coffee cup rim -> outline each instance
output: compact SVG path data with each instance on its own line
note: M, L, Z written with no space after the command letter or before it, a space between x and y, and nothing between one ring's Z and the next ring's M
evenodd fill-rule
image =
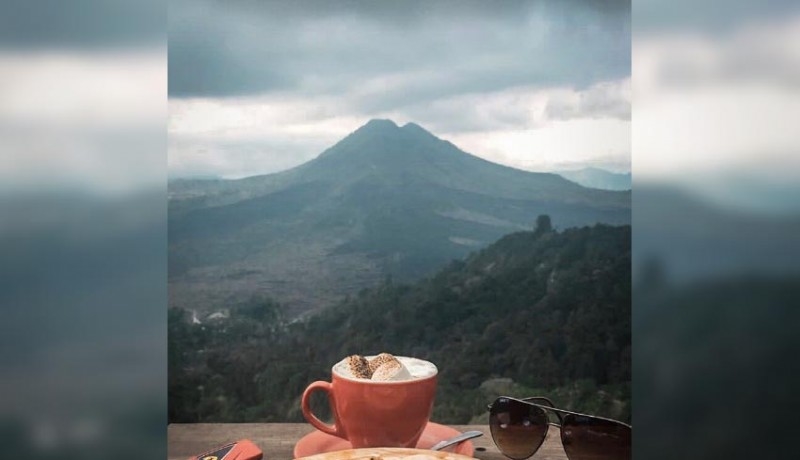
M418 358L402 356L395 356L398 358L403 358L414 359L426 362L433 366L434 372L428 376L414 379L393 381L389 380L372 380L346 376L335 371L335 368L341 361L334 364L331 368L331 376L348 381L360 383L366 383L378 385L400 385L429 380L438 376L438 367L432 362ZM365 356L365 358L373 358L376 356Z

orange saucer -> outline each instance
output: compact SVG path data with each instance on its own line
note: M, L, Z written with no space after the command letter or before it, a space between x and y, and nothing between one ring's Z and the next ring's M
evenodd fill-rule
M298 441L294 448L294 458L297 459L323 453L352 449L352 445L346 440L315 430ZM417 444L416 448L421 449L427 449L440 441L460 434L460 432L447 426L429 422L419 440ZM456 446L445 449L471 458L475 450L471 441L466 441Z

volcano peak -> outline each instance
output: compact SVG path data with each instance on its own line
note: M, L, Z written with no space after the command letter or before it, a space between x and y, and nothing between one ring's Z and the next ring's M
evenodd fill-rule
M358 130L365 129L395 130L399 129L398 125L393 121L389 119L371 119Z

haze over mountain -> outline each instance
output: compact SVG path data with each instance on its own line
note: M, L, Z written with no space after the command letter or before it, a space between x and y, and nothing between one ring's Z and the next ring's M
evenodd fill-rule
M589 167L583 169L564 171L556 171L556 173L569 180L585 187L608 190L631 190L632 186L632 178L631 173L616 173L598 168Z
M169 275L171 306L205 310L228 307L253 295L266 295L286 305L291 315L326 306L390 276L400 280L416 279L429 274L450 261L489 244L508 233L531 227L538 214L549 214L555 226L561 228L597 223L624 224L630 223L630 193L587 189L554 174L527 172L495 164L466 153L411 122L401 127L388 120L372 120L309 162L279 173L236 180L181 180L170 182Z

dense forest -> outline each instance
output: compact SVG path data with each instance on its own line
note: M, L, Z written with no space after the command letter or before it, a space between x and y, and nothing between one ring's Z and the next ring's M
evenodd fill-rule
M185 309L169 310L169 418L171 422L227 421L303 421L298 398L310 381L330 378L330 366L346 355L388 352L427 359L438 365L441 375L432 419L444 423L482 423L486 403L501 393L523 397L537 394L551 396L560 406L630 421L631 341L631 305L630 226L597 226L554 231L545 215L540 218L535 231L513 233L462 260L454 261L434 276L411 285L386 280L376 288L363 291L309 318L288 321L281 305L260 297L231 309L228 317L194 323Z

